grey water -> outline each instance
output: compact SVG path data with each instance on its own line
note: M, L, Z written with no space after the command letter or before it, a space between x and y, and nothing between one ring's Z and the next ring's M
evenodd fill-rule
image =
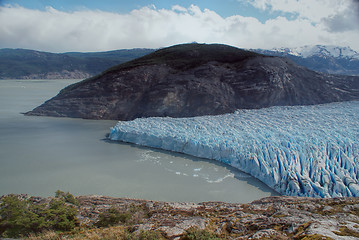
M0 195L14 193L18 194L23 193L39 196L52 196L56 190L68 191L75 195L106 195L116 197L123 197L167 201L193 202L218 201L246 203L267 196L278 195L274 191L258 180L240 171L217 162L185 155L147 148L124 143L106 141L106 135L111 127L115 125L117 121L106 121L63 118L25 116L21 113L31 110L57 94L63 87L80 80L0 80Z

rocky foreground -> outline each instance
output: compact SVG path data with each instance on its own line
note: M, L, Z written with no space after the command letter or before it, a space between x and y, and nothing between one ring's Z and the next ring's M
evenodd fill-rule
M270 197L258 200L248 204L235 204L219 202L191 203L175 203L107 197L103 196L81 196L76 198L79 202L77 217L81 226L89 226L98 221L100 215L109 209L114 208L122 212L131 212L131 217L133 224L126 225L130 232L154 230L161 232L166 239L179 239L191 228L205 229L215 234L221 239L359 239L359 198L339 198L329 199L286 197ZM25 195L20 197L39 203L49 202L51 198L30 197Z

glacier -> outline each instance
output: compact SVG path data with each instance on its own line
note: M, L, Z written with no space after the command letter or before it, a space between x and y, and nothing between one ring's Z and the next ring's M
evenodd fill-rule
M120 121L110 130L109 139L126 142L183 153L199 157L218 160L241 170L257 178L281 194L293 196L322 197L342 197L359 196L359 101L344 102L306 106L279 106L261 109L247 110L238 110L231 114L185 118L155 117L136 119L132 121Z

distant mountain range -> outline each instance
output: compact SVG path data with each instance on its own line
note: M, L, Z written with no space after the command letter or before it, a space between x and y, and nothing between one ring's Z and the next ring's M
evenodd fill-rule
M270 50L256 49L251 49L251 50L262 54L269 55L286 57L292 60L298 64L306 67L310 69L315 71L333 74L352 75L359 76L359 53L355 51L348 47L327 46L319 45L313 46L307 46L295 48L279 48Z
M155 49L137 49L119 50L104 52L82 53L77 52L63 53L53 53L21 49L0 49L0 79L75 79L87 78L98 74L113 66L144 56L155 51ZM315 71L334 74L351 75L359 76L359 53L347 47L325 46L317 45L315 46L307 46L296 48L279 48L270 50L258 49L249 49L252 51L266 55L270 55L286 57L298 64Z
M111 67L128 61L145 55L154 51L153 49L138 49L120 50L104 52L84 53L75 52L65 53L53 53L22 49L0 49L0 79L76 79L87 78L98 74Z

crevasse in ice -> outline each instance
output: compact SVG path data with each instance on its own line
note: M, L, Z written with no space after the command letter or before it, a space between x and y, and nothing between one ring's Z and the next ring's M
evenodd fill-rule
M218 160L233 166L254 176L282 194L296 196L327 197L350 196L359 196L359 101L346 102L307 106L281 107L273 107L255 110L239 110L232 114L186 118L180 118L158 117L137 119L127 122L120 121L115 127L111 128L109 139L133 143L146 146L184 153L205 158Z

